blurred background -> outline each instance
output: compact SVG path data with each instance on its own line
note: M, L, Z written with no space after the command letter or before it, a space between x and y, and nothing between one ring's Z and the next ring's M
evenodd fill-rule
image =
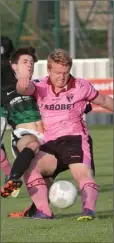
M53 0L49 1L45 0L17 0L13 1L5 0L0 0L1 6L0 5L1 23L1 29L2 35L8 35L13 41L16 47L31 44L36 48L40 60L41 59L45 59L51 50L57 47L68 49L74 49L72 54L74 58L104 58L111 55L112 51L111 31L112 25L112 10L113 0L75 0L71 1L67 0Z
M95 86L99 87L103 92L108 90L107 94L112 95L112 86L113 64L112 66L113 52L113 18L114 0L75 0L71 1L67 0L17 0L0 0L1 30L2 35L10 37L13 41L15 47L17 48L21 46L31 45L35 47L37 54L38 60L45 60L50 52L55 48L62 48L68 50L70 55L74 59L72 71L73 75L91 79ZM113 119L112 115L103 110L99 116L99 110L95 109L92 113L87 116L88 123L112 123ZM46 61L39 61L35 66L34 78L46 75Z
M113 97L113 72L114 40L114 21L113 17L114 13L114 0L50 0L0 0L1 34L10 37L16 49L17 47L31 45L36 49L38 60L35 64L33 78L37 79L43 76L47 75L47 67L46 63L47 55L55 48L59 47L67 50L73 59L73 66L71 72L75 77L79 77L87 79L99 90L105 94ZM1 209L2 217L1 224L2 242L47 242L47 238L49 242L112 242L112 238L113 192L113 142L113 115L109 112L97 106L93 106L93 110L86 117L87 124L93 126L89 126L89 132L93 139L93 148L96 171L96 180L99 186L99 199L97 205L97 218L100 218L90 223L84 223L75 224L76 219L76 215L80 210L80 193L76 204L66 210L53 209L59 220L55 220L51 223L46 221L41 222L31 221L32 225L28 220L8 220L6 215L13 210L16 211L21 211L28 205L30 201L25 187L23 187L19 196L15 199L11 197L5 200L1 201L2 211ZM9 159L12 163L14 160L11 150L11 130L6 131L4 140ZM64 172L55 179L58 180L62 179L70 181L75 185L75 182L69 172ZM105 124L104 126L98 124Z

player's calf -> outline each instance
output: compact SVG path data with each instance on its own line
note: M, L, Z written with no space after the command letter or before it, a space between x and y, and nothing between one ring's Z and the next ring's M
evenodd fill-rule
M32 161L32 162L29 168L24 174L24 180L28 191L31 198L35 205L37 209L36 213L32 216L35 217L43 217L43 213L46 217L47 214L47 218L52 216L52 212L49 206L48 199L48 190L47 185L45 180L42 176L40 172L38 172L38 169L36 165L35 167L35 161ZM34 215L38 214L37 215L37 216ZM41 214L42 211L42 216ZM37 160L36 161L37 163Z
M70 165L71 172L73 176L77 181L79 185L81 193L82 207L82 216L78 218L80 219L78 220L85 219L93 219L95 216L96 204L98 197L98 187L95 181L92 176L91 171L88 167L83 164L74 164Z
M39 143L33 135L24 135L24 137L18 140L16 147L18 151L17 156L13 164L11 172L11 180L16 179L18 180L24 173L28 168L29 167L32 160L37 152L38 152L40 144Z

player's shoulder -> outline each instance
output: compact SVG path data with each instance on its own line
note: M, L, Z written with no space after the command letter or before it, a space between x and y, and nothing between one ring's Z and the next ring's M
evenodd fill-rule
M33 79L32 81L36 86L40 87L44 86L42 87L45 87L47 83L48 77L47 76L42 78L37 79Z
M88 87L89 83L90 82L86 79L82 78L77 78L75 79L76 83L76 87L77 85L79 89L80 87L80 89Z

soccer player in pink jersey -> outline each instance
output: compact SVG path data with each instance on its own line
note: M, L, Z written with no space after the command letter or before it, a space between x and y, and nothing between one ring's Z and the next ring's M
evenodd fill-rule
M46 185L44 185L45 195L42 199L42 205L39 205L38 201L39 195L41 200L41 192L37 181L45 175L50 176L60 167L67 165L73 177L78 183L81 192L82 200L82 215L77 220L88 219L93 219L95 215L95 209L98 196L98 187L92 173L91 166L91 157L90 148L88 140L88 131L84 121L83 120L83 115L87 102L91 102L111 111L113 110L113 99L100 93L86 80L78 78L74 78L70 73L72 65L72 60L66 51L59 49L57 49L49 55L48 60L47 68L49 76L48 76L40 80L43 81L35 84L27 78L18 80L17 87L18 92L23 95L34 95L37 100L45 130L44 133L45 144L40 146L40 151L27 170L24 175L26 186L31 197L36 206L37 210L33 217L34 218L53 218L53 215L48 203Z

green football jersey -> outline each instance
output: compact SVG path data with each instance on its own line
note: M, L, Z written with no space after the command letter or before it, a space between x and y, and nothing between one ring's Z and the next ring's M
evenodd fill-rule
M14 130L16 126L22 124L22 123L26 123L35 122L41 120L41 117L40 112L38 107L37 102L34 96L23 96L17 93L16 88L16 82L12 82L11 84L10 82L8 86L7 84L4 90L2 87L2 101L3 105L8 112L8 123Z
M10 101L10 106L8 110L8 123L13 127L20 124L25 123L35 122L41 120L40 112L39 112L38 108L37 103L34 97L30 96L19 96L17 97L16 97Z

